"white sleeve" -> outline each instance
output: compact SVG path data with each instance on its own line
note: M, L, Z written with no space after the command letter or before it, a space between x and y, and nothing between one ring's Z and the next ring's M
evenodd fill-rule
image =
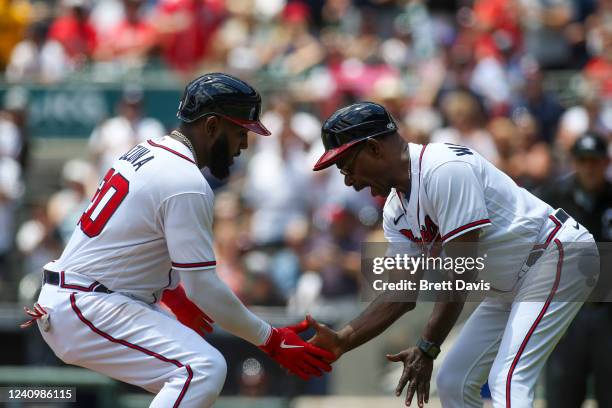
M179 270L199 270L215 267L216 263L213 245L212 229L213 221L213 198L203 193L191 192L178 194L168 198L160 205L160 210L167 247L173 268Z
M264 345L271 333L271 326L248 310L224 282L220 280L214 270L206 270L204 271L181 271L180 274L187 296L223 328L232 334L242 338L257 346Z
M437 220L442 242L447 242L472 230L491 225L486 206L484 192L481 182L477 177L470 164L456 161L445 163L434 170L425 185L426 195L431 202Z

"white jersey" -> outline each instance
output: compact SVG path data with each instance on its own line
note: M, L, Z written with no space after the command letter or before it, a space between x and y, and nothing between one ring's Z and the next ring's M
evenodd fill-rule
M214 195L209 185L196 165L192 154L186 146L168 136L139 143L115 161L101 183L90 205L84 213L59 260L49 263L45 268L52 271L80 274L99 282L111 290L128 294L149 302L157 301L161 289L175 286L177 280L171 269L190 270L203 269L215 267L212 232Z
M383 213L383 226L386 240L393 243L402 243L401 252L415 256L432 248L435 243L445 243L470 231L480 228L479 249L488 255L486 274L482 279L488 279L493 287L502 289L514 281L531 247L553 209L547 204L516 184L513 180L470 148L448 143L433 143L422 145L410 143L411 175L410 198L393 189L387 198ZM511 244L525 252L508 255L507 247ZM504 257L498 254L505 252Z

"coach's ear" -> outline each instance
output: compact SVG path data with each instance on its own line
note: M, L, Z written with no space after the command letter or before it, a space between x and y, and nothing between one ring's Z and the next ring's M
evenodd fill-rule
M383 146L381 142L375 138L371 138L366 141L367 145L366 149L367 149L371 157L376 158L383 156Z

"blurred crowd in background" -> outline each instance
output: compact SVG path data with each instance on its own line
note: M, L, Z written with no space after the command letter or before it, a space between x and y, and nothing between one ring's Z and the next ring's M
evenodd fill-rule
M6 83L59 83L82 71L118 78L128 72L163 69L186 81L203 72L218 71L233 73L257 86L261 78L272 78L283 86L264 92L264 122L274 136L252 138L229 180L219 181L206 174L216 192L215 235L218 273L247 304L285 306L299 313L315 305L355 302L359 286L361 241L382 241L380 214L384 200L347 189L338 171L312 172L312 166L321 152L320 133L321 123L338 107L360 99L383 103L396 118L402 135L411 142L451 142L470 146L530 190L572 171L571 145L583 132L597 132L608 141L612 134L612 0L499 0L449 1L395 0L60 0L56 1L0 0L0 66ZM27 94L17 88L6 93L0 120L0 282L15 282L30 273L38 280L41 266L59 255L109 163L140 141L169 132L143 109L142 91L127 85L115 116L100 123L89 137L88 160L71 160L62 167L61 189L45 199L25 203L30 139L27 130ZM566 80L547 88L550 77Z

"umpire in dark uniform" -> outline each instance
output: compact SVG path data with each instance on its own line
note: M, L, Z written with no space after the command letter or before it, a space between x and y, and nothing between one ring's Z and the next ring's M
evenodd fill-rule
M579 408L586 397L588 380L593 377L594 395L600 407L612 407L612 387L609 382L612 377L612 303L586 302L549 358L546 370L546 385L548 406L558 408ZM605 242L612 242L612 184L606 180L606 171L610 163L607 142L603 137L589 132L578 138L572 149L575 172L557 181L541 191L541 198L556 208L563 208L592 233L598 243ZM604 253L606 248L600 247L602 265L598 289L602 287L602 282L612 271Z

